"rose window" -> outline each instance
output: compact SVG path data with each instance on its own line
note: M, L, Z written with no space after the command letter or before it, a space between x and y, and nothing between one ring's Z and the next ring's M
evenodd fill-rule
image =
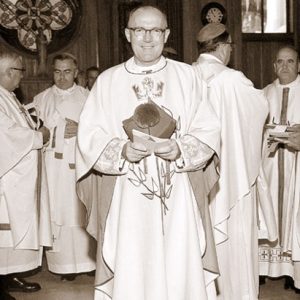
M80 22L81 8L79 1L67 0L1 0L0 5L0 28L1 36L10 44L28 53L35 54L38 49L38 37L44 39L49 52L58 51L61 47L66 45L66 42L72 38Z

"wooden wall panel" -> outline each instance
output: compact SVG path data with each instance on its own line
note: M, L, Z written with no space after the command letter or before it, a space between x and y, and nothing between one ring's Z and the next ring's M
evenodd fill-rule
M113 33L115 29L114 23L114 19L117 17L113 9L115 4L115 0L94 0L97 4L97 9L95 19L97 20L97 24L98 46L97 44L99 64L100 70L104 70L111 66L115 64L114 57L115 57L114 52L114 45ZM92 37L92 41L94 41Z
M255 87L260 87L260 76L262 68L261 63L262 65L261 52L261 46L253 43L244 43L243 47L242 48L242 68L243 70L247 70L247 72L244 72L247 77L254 83Z
M198 50L196 38L197 34L202 27L200 15L201 10L200 9L202 1L196 0L186 0L182 2L182 17L183 19L182 24L183 28L182 32L183 48L183 61L190 64L196 61L199 55Z
M242 46L241 23L241 0L227 0L225 4L225 6L227 10L227 21L226 25L231 35L234 45L229 66L234 68L238 70L242 70L242 56L243 58L242 50Z

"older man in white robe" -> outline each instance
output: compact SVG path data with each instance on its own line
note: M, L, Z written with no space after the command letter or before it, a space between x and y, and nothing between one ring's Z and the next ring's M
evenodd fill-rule
M260 275L273 277L288 276L286 279L285 288L295 288L297 293L300 293L300 178L300 162L298 158L300 147L300 78L298 74L300 70L299 56L297 50L291 46L286 46L278 50L274 64L274 69L278 78L272 83L265 87L264 91L269 103L270 111L268 119L267 130L265 134L263 168L267 182L267 186L273 202L275 210L277 224L276 229L279 234L279 240L273 243L261 245L259 251Z
M39 115L51 132L50 142L45 152L45 160L50 199L50 212L53 231L53 247L46 252L48 267L52 273L62 274L62 280L74 280L78 273L92 272L95 268L95 242L85 230L86 222L86 211L83 205L77 196L75 186L76 181L75 176L75 147L77 131L77 127L79 116L88 94L88 90L75 84L74 81L78 73L76 57L68 53L57 54L53 59L53 69L54 85L36 96L33 100Z
M212 236L209 232L209 215L205 199L216 179L214 167L212 163L203 170L219 146L219 125L215 115L205 99L200 99L201 88L191 67L185 64L163 58L161 54L170 32L167 26L166 16L157 8L150 6L142 6L131 12L125 34L133 49L134 55L131 59L100 74L89 96L81 114L78 133L77 166L78 185L90 214L89 232L98 238L98 248L95 299L166 300L190 300L215 299L215 290L214 281L218 272L214 253ZM98 198L88 199L82 188L99 194ZM194 180L189 178L188 171L195 171L193 175L200 175ZM98 183L99 189L94 188Z
M220 179L211 196L211 201L210 205L214 230L220 273L218 280L219 293L218 298L224 300L253 300L258 298L258 229L256 216L257 214L255 185L259 172L261 160L261 145L263 128L268 112L267 102L262 91L255 89L251 81L246 78L243 73L227 67L229 62L232 48L231 37L223 24L209 24L201 29L197 37L200 48L200 55L194 66L196 73L207 82L207 91L209 100L218 116L221 124ZM271 201L262 204L266 210L272 212ZM271 229L274 222L274 216L267 224ZM277 234L271 232L268 238L275 239Z
M38 152L49 139L49 130L43 126L38 130L28 112L18 100L13 92L18 87L24 71L22 57L12 52L0 51L0 179L0 298L4 300L15 299L6 292L13 291L34 292L40 289L39 284L27 282L21 278L19 273L34 269L41 265L41 246L51 246L51 236L49 232L50 221L47 217L47 206L48 202L46 185L42 185L41 176L42 167L38 162Z

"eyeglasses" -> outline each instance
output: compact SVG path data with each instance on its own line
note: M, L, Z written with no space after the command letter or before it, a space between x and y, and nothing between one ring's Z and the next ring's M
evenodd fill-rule
M20 68L12 67L10 69L15 70L22 71L20 72L24 72L27 70L24 68Z
M138 27L132 28L132 26L130 29L130 27L126 29L128 29L134 32L135 36L140 39L141 39L145 36L147 32L149 32L152 38L155 39L159 39L166 30L168 28L164 29L158 28L146 29L142 27Z

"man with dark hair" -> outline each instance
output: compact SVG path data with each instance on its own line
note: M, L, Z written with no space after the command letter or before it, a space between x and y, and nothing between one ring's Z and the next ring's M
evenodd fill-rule
M50 142L45 152L45 157L47 176L47 180L49 188L51 221L53 232L53 247L46 252L48 267L51 272L59 274L63 274L62 280L73 280L78 273L94 271L95 267L95 246L94 241L87 233L85 229L86 221L86 212L84 207L77 196L75 188L75 147L79 115L88 95L88 91L83 87L76 85L74 81L78 72L76 59L72 54L66 53L57 54L53 59L53 71L54 85L36 96L34 102L40 117L51 132L51 137Z
M264 123L268 113L268 105L262 91L255 89L251 81L246 78L243 73L227 67L229 62L232 49L232 42L231 37L223 24L212 24L204 25L197 37L200 48L200 55L194 66L196 73L207 82L207 93L209 100L218 116L221 123L221 147L219 168L220 172L220 178L210 196L211 200L210 206L215 237L220 273L218 280L219 295L222 300L258 299L258 230L256 217L257 211L255 196L256 192L255 184L259 173L261 160L261 145ZM275 239L277 234L271 232L268 238ZM263 205L272 208L270 201Z
M85 87L87 86L87 80L85 71L81 70L78 70L78 73L75 79L75 83L80 86Z
M297 50L292 46L284 46L277 52L274 64L274 68L277 78L274 82L265 87L264 91L269 103L270 111L264 142L264 151L263 168L267 182L267 186L269 190L275 210L277 224L276 229L279 233L279 238L277 243L271 243L260 245L260 274L264 276L277 277L284 276L288 276L286 279L285 288L295 288L297 293L300 293L300 160L298 157L300 149L300 80L299 74L300 68L299 56Z
M11 291L28 292L35 292L41 289L40 284L26 282L20 273L34 269L41 265L42 246L51 246L51 237L42 232L43 225L48 224L47 214L40 215L40 207L42 213L48 202L47 191L41 179L39 156L38 152L49 140L49 130L45 127L38 128L28 112L18 100L13 92L18 87L24 72L22 57L12 52L0 51L0 173L0 296L0 300L11 300L16 299L7 293Z
M78 186L81 198L87 206L90 217L88 227L89 232L98 239L95 299L134 300L194 300L215 299L214 279L218 276L213 240L209 225L208 205L205 200L212 186L217 179L212 159L219 146L219 124L205 97L201 98L201 83L198 82L191 66L162 57L162 52L170 32L167 26L166 16L158 9L152 6L142 6L131 12L125 33L126 37L134 52L134 56L124 63L109 69L100 74L91 91L80 117L78 133L78 146L76 155Z
M86 70L87 87L89 91L90 90L91 90L96 80L100 73L100 69L98 67L94 66L90 67Z

